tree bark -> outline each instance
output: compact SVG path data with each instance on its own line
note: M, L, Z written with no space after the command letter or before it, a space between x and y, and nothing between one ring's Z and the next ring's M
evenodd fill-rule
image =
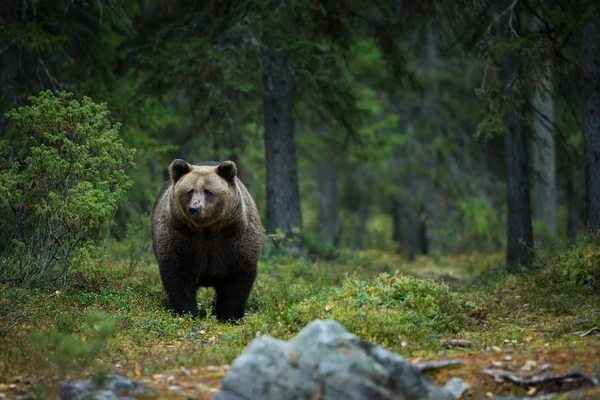
M397 251L400 255L402 252L402 246L403 234L402 236L403 228L403 224L401 208L401 202L396 197L392 202L392 207L391 214L393 223L392 232L392 240L396 243L397 247Z
M581 224L580 213L580 198L576 189L574 168L572 165L569 169L569 174L567 180L566 194L567 208L567 234L570 241L574 243L577 239L580 231Z
M586 222L588 233L595 235L600 232L600 19L598 15L600 8L595 2L590 2L586 11L586 21L583 28L581 48L581 73L582 83L581 87L580 118L584 136L586 174Z
M507 250L506 256L507 267L510 272L518 272L530 265L533 256L532 252L533 238L531 208L530 208L528 159L525 128L522 118L524 114L524 107L518 104L523 97L519 62L516 54L509 52L502 56L500 68L500 73L504 94L507 99L507 109L505 113L505 150L507 181ZM515 3L513 13L506 12L499 22L499 27L503 36L509 40L514 25L518 25L519 17L518 6ZM515 16L513 20L509 22L509 17Z
M432 244L432 232L438 227L439 213L436 198L435 181L437 173L437 163L436 154L434 153L423 159L424 166L426 165L428 172L423 185L423 192L422 205L415 208L417 212L418 230L417 235L418 247L420 254L428 255ZM429 87L425 96L424 121L432 121L431 130L424 138L426 147L435 140L437 136L443 135L442 131L438 129L437 122L439 114L437 104L439 96L439 85L437 77L437 70L438 54L436 32L437 32L435 23L431 22L427 24L425 32L425 61L428 66L430 77Z
M14 106L19 96L18 90L19 80L19 51L16 39L8 38L4 40L0 40L0 129L0 137L4 137L3 133L8 128L8 120L4 114ZM22 2L18 0L5 0L0 3L0 26L4 26L10 24L15 24L19 22L19 13L23 6Z
M411 210L404 213L402 220L402 224L404 228L405 248L405 256L409 261L413 261L421 249L420 248L418 231L419 227L418 215L417 210L415 206L407 207Z
M429 255L429 243L430 243L428 231L428 221L429 217L426 211L425 205L419 206L418 219L418 245L420 254L425 255Z
M265 132L266 170L267 174L266 191L266 228L268 233L280 232L288 236L302 233L302 221L299 192L296 151L294 139L294 128L293 107L291 91L291 78L285 51L279 50L276 38L268 32L263 39L264 48L263 53L263 66L262 77L264 94L263 99Z
M322 162L319 169L320 173L319 179L320 191L319 226L320 236L330 244L333 245L338 245L339 214L338 187L338 171L337 164L332 160L327 162Z
M552 64L549 58L541 60L542 66L539 70L534 70L531 75L531 79L536 85L531 97L531 103L533 110L531 117L533 139L531 144L533 177L532 182L532 209L534 218L544 223L551 239L557 236L557 194L556 171L556 153L553 122L554 116L554 107L552 73ZM530 27L531 32L538 32L544 29L544 23L534 15ZM538 12L542 13L543 9L538 6Z
M365 248L365 240L367 232L367 226L370 201L369 196L370 190L370 186L365 182L361 185L360 192L359 205L357 217L357 221L355 237L355 248L361 250Z

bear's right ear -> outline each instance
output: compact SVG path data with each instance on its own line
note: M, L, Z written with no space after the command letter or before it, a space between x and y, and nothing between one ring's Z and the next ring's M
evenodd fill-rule
M217 170L218 175L220 176L230 183L233 183L237 174L237 169L236 164L232 161L224 161L218 165Z
M177 182L181 177L191 171L191 166L185 161L181 159L176 159L169 165L169 173L173 183Z

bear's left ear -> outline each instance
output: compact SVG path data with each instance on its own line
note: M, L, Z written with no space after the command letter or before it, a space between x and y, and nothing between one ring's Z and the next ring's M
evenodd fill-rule
M218 175L225 179L226 180L231 183L233 183L237 174L237 168L235 163L231 161L224 161L218 165L217 170Z
M181 159L176 159L169 165L169 173L173 183L177 182L181 177L191 171L191 166L185 161Z

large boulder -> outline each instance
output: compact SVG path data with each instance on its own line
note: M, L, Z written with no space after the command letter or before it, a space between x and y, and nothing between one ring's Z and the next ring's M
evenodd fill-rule
M430 383L422 373L406 359L387 351L382 347L368 343L350 333L340 324L331 320L316 320L307 325L297 336L286 342L266 336L255 339L234 362L224 379L221 391L214 396L214 400L295 399L332 399L409 400L413 399L436 400L449 399L448 393Z

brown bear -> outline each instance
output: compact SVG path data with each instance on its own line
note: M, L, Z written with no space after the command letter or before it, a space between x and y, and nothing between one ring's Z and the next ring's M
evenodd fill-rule
M173 308L177 313L198 316L196 292L199 287L215 287L216 299L212 309L220 321L239 320L244 316L246 303L257 274L257 265L262 248L263 236L259 215L255 203L246 188L237 177L237 167L233 161L215 162L204 162L193 166L182 159L176 159L169 166L170 179L157 195L153 210L152 226L153 246L163 285Z

